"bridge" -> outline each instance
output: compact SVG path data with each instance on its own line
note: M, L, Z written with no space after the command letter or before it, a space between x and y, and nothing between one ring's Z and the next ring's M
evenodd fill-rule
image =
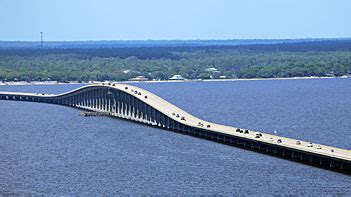
M19 101L37 102L62 105L90 111L106 113L110 116L128 120L184 134L209 140L266 154L290 160L347 174L351 174L351 151L334 147L283 137L255 131L217 124L200 119L190 114L156 95L146 90L126 84L107 83L84 86L66 93L56 94L23 93L15 92L0 92L0 100Z

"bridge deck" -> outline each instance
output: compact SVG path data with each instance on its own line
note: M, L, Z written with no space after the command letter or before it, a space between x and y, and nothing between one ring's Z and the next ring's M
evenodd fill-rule
M351 161L351 151L334 147L318 144L314 144L309 148L310 142L303 141L260 132L249 130L249 134L247 134L236 132L237 128L229 126L222 125L210 122L200 119L188 113L165 100L154 94L138 87L121 84L118 84L119 87L123 89L126 85L132 89L145 94L148 95L148 102L155 108L160 110L166 114L172 117L173 112L177 113L186 118L186 121L182 123L192 126L203 129L204 128L208 130L249 139L257 141L262 141L266 143L271 144L287 147L289 148L302 150L308 152L319 154ZM256 139L256 133L261 133L262 137ZM204 127L198 125L199 122L203 123ZM277 143L278 139L282 141L281 143ZM298 141L300 141L300 145L295 144ZM210 128L206 128L206 125L210 125ZM142 94L140 97L144 96Z
M326 145L312 143L265 133L248 130L248 133L237 132L238 128L217 124L200 119L190 114L167 101L156 95L148 91L141 88L125 84L120 84L98 85L97 84L84 87L81 88L91 87L106 87L128 93L151 106L170 118L180 123L191 127L231 136L235 136L236 137L270 145L274 147L280 147L292 150L296 150L314 155L345 161L351 163L351 151ZM26 96L42 98L53 98L68 95L82 88L76 89L67 93L59 94L38 94L30 93L8 92L0 92L0 96ZM263 135L257 138L258 133ZM186 119L182 121L181 116ZM179 113L179 117L175 116ZM210 128L206 126L210 124Z

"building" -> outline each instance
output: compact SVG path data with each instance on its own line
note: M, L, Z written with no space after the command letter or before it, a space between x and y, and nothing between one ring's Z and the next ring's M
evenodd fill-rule
M218 69L217 69L213 67L205 69L205 71L210 72L219 72Z
M128 79L128 81L148 81L149 79L144 76L136 76L138 77Z
M185 80L185 78L180 75L174 75L170 78L168 79L170 80Z
M127 74L131 72L131 70L123 70L122 72L125 74Z

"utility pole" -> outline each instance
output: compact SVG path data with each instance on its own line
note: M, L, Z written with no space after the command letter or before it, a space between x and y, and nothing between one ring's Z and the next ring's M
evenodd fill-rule
M43 32L40 32L41 36L41 51L43 48Z

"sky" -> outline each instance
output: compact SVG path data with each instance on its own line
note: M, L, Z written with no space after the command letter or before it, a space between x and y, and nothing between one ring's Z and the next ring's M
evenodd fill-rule
M197 39L272 39L317 38L351 38L351 0L345 0L171 0L62 0L0 0L0 40L7 41L40 41L40 32L44 32L44 40L49 41L107 40L171 40L178 39L182 40Z

